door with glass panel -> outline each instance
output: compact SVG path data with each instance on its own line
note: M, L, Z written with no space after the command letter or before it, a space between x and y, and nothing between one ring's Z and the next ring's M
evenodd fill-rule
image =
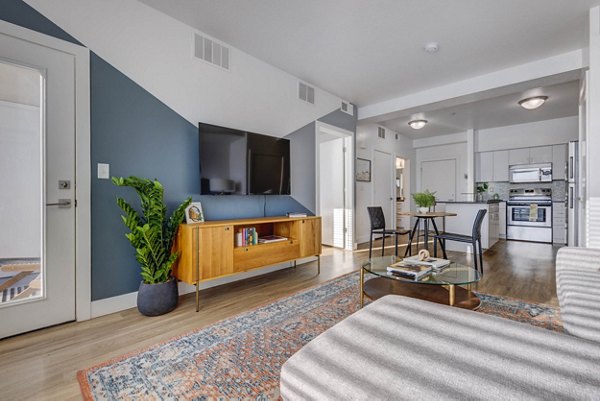
M9 336L75 319L75 212L74 197L75 181L75 84L74 57L59 51L0 33L0 338Z

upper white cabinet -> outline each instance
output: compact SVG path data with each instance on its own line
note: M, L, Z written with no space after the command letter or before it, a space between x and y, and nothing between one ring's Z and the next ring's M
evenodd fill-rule
M476 181L481 182L494 181L494 163L493 152L483 152L476 155Z
M529 148L530 154L529 159L529 163L533 164L542 163L549 163L553 161L553 146L542 146L540 147L535 147Z
M549 163L553 161L553 146L540 146L542 147L523 148L517 149L513 149L509 151L509 165L528 164Z
M529 157L530 151L529 153L529 148L523 148L519 149L515 149L509 150L509 165L525 164L529 164Z
M566 171L567 155L568 149L567 144L561 144L552 146L552 154L553 172L552 170L554 180L562 180L566 179Z
M493 154L493 182L509 181L509 151L494 151Z
M476 153L475 157L476 179L477 182L504 182L509 181L509 169L510 165L530 164L549 163L553 163L553 180L564 180L568 149L566 144L558 144L560 145L543 146L488 152Z

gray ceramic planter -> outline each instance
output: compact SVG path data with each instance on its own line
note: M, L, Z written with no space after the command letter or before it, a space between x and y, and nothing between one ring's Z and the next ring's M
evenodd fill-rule
M172 278L168 281L163 283L153 284L146 284L141 281L137 297L137 305L139 312L146 316L157 316L165 314L175 309L178 301L178 288L176 280Z

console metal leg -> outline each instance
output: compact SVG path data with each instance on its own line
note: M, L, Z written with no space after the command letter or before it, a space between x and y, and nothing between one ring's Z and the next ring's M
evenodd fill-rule
M316 255L318 259L318 274L320 275L321 268L321 264L320 255Z
M297 262L295 259L293 262L293 268L296 268L297 266Z

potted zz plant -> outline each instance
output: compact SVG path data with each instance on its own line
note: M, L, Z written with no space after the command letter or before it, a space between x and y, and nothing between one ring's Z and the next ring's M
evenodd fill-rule
M118 186L127 186L133 188L137 193L141 202L141 214L122 198L117 197L117 203L124 213L121 217L125 225L131 231L125 235L136 251L136 260L140 263L142 280L139 289L137 299L137 307L141 314L148 316L157 316L170 312L177 306L178 296L178 289L176 280L171 276L171 269L180 254L172 251L173 241L178 229L185 216L185 209L191 202L191 198L187 199L172 212L171 216L167 220L166 213L166 207L163 197L164 192L163 187L159 181L135 177L113 177L112 182Z
M419 212L424 213L428 212L430 207L434 206L436 201L435 196L435 192L430 192L428 189L423 192L412 193L412 197L418 207Z

